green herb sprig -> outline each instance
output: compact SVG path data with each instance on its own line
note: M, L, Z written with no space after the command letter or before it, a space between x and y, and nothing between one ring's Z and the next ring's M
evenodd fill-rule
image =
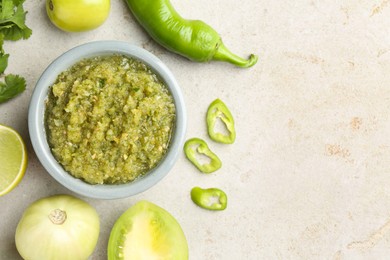
M0 75L4 80L4 82L0 82L0 103L6 102L24 91L26 87L26 80L22 76L10 74L4 76L4 73L8 65L9 54L5 53L3 46L4 40L16 41L22 39L27 39L32 35L32 31L25 23L27 13L23 7L24 0L0 0Z

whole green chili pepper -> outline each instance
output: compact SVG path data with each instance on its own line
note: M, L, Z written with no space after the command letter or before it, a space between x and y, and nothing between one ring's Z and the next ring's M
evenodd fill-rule
M187 140L184 146L184 151L186 156L201 172L206 173L211 173L217 170L222 166L222 162L220 160L217 155L212 152L205 141L199 138L192 138ZM210 161L206 163L202 163L199 157L203 155L207 157Z
M240 57L234 54L227 49L223 43L218 33L211 27L202 21L198 20L188 20L181 17L172 6L169 0L125 0L130 10L138 21L154 40L169 50L195 61L202 62L213 60L217 60L229 62L240 67L252 67L258 60L257 55L251 54L248 60Z
M191 191L191 198L194 203L200 207L210 210L224 210L227 206L227 196L225 192L217 188L213 188L203 189L199 187L194 187Z
M230 144L234 143L236 137L236 133L234 125L234 120L232 115L227 106L219 99L217 99L212 102L208 108L207 113L206 119L207 123L208 133L211 139L217 142L223 143ZM216 131L215 126L218 120L219 119L224 123L229 134L227 135Z

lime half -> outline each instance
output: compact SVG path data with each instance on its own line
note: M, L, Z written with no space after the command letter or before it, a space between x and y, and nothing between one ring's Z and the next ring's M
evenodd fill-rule
M23 140L19 134L15 130L11 128L6 126L0 125L0 196L1 196L9 192L19 184L23 177L26 169L28 159L27 158L26 146Z

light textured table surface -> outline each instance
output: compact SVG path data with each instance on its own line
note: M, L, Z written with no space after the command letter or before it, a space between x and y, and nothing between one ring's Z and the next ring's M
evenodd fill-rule
M138 200L148 200L168 210L180 222L189 243L191 260L229 259L389 259L390 252L390 0L333 0L269 1L257 0L241 1L172 0L173 5L184 17L203 20L219 31L226 45L242 57L254 52L260 56L258 64L249 69L240 69L228 64L217 62L202 64L191 62L167 51L153 42L135 21L123 1L112 1L110 16L104 25L94 31L74 34L61 32L49 23L44 8L44 0L26 1L27 23L34 32L29 40L4 44L5 51L10 53L8 72L24 75L28 84L27 91L11 101L0 105L0 123L11 126L19 131L27 143L29 159L28 171L19 186L10 193L0 198L0 260L20 259L14 244L14 232L21 214L28 205L39 198L61 193L74 194L59 184L44 170L33 151L28 133L27 118L29 101L36 82L43 71L53 59L74 46L94 40L121 40L140 46L156 55L171 69L182 89L188 110L188 126L187 137L203 137L224 162L221 170L209 175L201 174L181 155L171 172L159 183L149 190L130 198L108 201L83 198L97 209L101 220L101 232L97 247L90 259L106 259L106 247L110 231L116 219ZM233 145L222 145L210 141L206 133L205 116L208 105L216 98L221 98L229 107L236 120L237 138ZM190 199L189 192L194 186L223 188L229 197L228 209L221 212L210 212L196 207Z

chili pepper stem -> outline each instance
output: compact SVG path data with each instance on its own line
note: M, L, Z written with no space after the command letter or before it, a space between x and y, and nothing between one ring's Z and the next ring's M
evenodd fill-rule
M221 42L217 48L217 50L213 57L213 60L225 61L233 64L237 66L245 68L250 67L256 64L258 59L257 55L251 54L249 58L250 59L245 59L241 57L240 57L233 53Z

